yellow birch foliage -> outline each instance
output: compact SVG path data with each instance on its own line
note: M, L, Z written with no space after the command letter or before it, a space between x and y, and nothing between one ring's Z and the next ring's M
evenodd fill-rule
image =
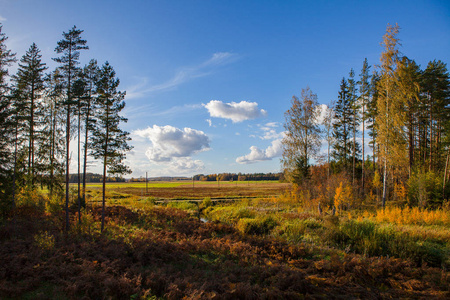
M338 212L343 210L344 206L347 205L347 206L353 204L353 192L351 186L347 185L344 186L342 182L341 181L339 185L336 189L334 199L334 205L336 208Z

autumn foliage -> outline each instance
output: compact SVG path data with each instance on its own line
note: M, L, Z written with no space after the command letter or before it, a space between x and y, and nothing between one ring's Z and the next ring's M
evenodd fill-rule
M419 267L405 260L382 257L367 257L349 253L345 254L302 243L290 243L266 234L257 235L240 232L229 225L217 222L203 223L191 216L187 212L172 208L157 207L135 210L119 206L109 207L106 212L106 231L101 235L99 230L100 208L86 211L83 224L64 236L59 227L61 220L33 206L19 208L15 223L4 223L0 228L0 298L67 299L147 299L153 297L171 299L279 299L323 298L327 295L346 295L351 298L373 299L386 297L403 298L428 297L444 297L449 295L450 278L448 272L424 265ZM266 220L267 224L274 221Z

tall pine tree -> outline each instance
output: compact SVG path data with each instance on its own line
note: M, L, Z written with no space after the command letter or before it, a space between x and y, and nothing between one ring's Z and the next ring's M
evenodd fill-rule
M83 31L78 29L74 26L69 32L63 32L63 39L57 42L57 46L55 49L56 53L63 54L59 57L53 59L57 62L61 64L59 68L64 79L64 85L66 92L65 106L66 112L66 160L66 192L65 205L66 217L65 230L68 231L70 226L69 221L69 187L70 165L70 145L71 127L72 107L74 104L72 87L75 77L77 74L77 65L79 64L80 50L89 49L86 45L87 42L80 37Z
M344 77L341 82L340 89L338 95L338 99L335 106L335 113L333 125L333 134L334 140L332 156L335 161L342 165L345 171L348 171L349 161L351 154L351 147L352 147L350 138L351 134L352 111L350 95L347 81Z
M4 200L0 204L1 205L0 209L6 209L7 205L2 204L7 204L6 199L8 194L7 187L10 186L9 174L11 167L11 151L10 147L13 134L14 136L14 127L11 123L11 117L12 113L10 103L10 88L8 84L9 77L8 68L10 66L15 62L15 54L10 51L6 46L7 37L2 31L3 27L0 23L0 138L0 200Z
M128 120L119 114L125 106L124 98L126 93L117 90L120 82L116 77L115 71L107 61L100 70L97 85L97 90L98 96L96 99L97 112L95 125L90 145L94 158L102 160L103 166L102 201L102 215L101 232L104 228L106 180L107 174L123 174L130 173L130 169L122 163L125 158L125 153L132 148L126 143L131 139L128 132L122 130L119 126L121 122L125 122Z
M19 66L17 73L13 78L16 84L16 88L18 92L18 96L15 101L23 102L19 106L23 109L22 113L26 116L27 124L24 134L27 138L28 142L28 165L27 169L28 177L28 185L33 187L36 176L37 162L35 158L36 150L36 139L40 136L36 133L40 128L43 115L42 97L45 89L44 82L44 72L47 68L42 61L40 51L34 42L24 56L20 59Z
M364 193L365 179L365 131L366 121L368 118L367 107L369 100L371 96L370 80L370 75L369 71L370 67L367 58L365 58L362 69L360 75L360 79L358 82L360 96L359 97L359 101L361 106L362 136L362 170L361 185Z

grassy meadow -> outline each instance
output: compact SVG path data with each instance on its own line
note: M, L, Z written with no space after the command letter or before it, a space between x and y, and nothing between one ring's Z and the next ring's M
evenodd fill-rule
M156 182L148 184L149 192L145 193L145 183L107 183L106 231L100 232L101 206L101 186L89 183L87 202L79 223L73 196L72 227L67 235L63 234L64 212L60 202L48 200L44 192L36 196L36 202L20 203L14 218L3 219L0 229L0 279L0 299L272 299L317 299L342 298L349 299L416 298L447 299L450 295L450 209L434 210L389 206L384 210L369 206L337 211L335 215L325 209L320 214L317 207L308 206L295 197L289 184L274 182L221 182L219 187L217 182L185 182Z

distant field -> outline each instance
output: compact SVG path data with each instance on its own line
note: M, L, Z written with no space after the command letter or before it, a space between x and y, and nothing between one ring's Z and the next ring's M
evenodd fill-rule
M202 181L188 181L164 182L149 182L147 191L145 182L120 183L107 183L106 187L108 192L112 192L140 197L153 197L161 199L202 199L206 197L217 198L265 197L276 196L286 191L291 185L287 183L281 183L277 181L225 181L221 182L213 181L206 182ZM89 183L87 186L88 191L95 199L102 187L102 183ZM71 185L75 187L76 183Z
M185 181L149 181L147 185L149 189L150 188L171 187L186 186L187 185L192 187L194 184L194 187L209 186L242 186L257 185L274 184L278 184L280 181L218 181L193 181L187 180ZM107 182L106 184L107 188L146 188L146 182L121 182L117 183L113 182ZM87 187L101 187L103 183L87 183ZM71 183L71 186L76 186L76 183Z

